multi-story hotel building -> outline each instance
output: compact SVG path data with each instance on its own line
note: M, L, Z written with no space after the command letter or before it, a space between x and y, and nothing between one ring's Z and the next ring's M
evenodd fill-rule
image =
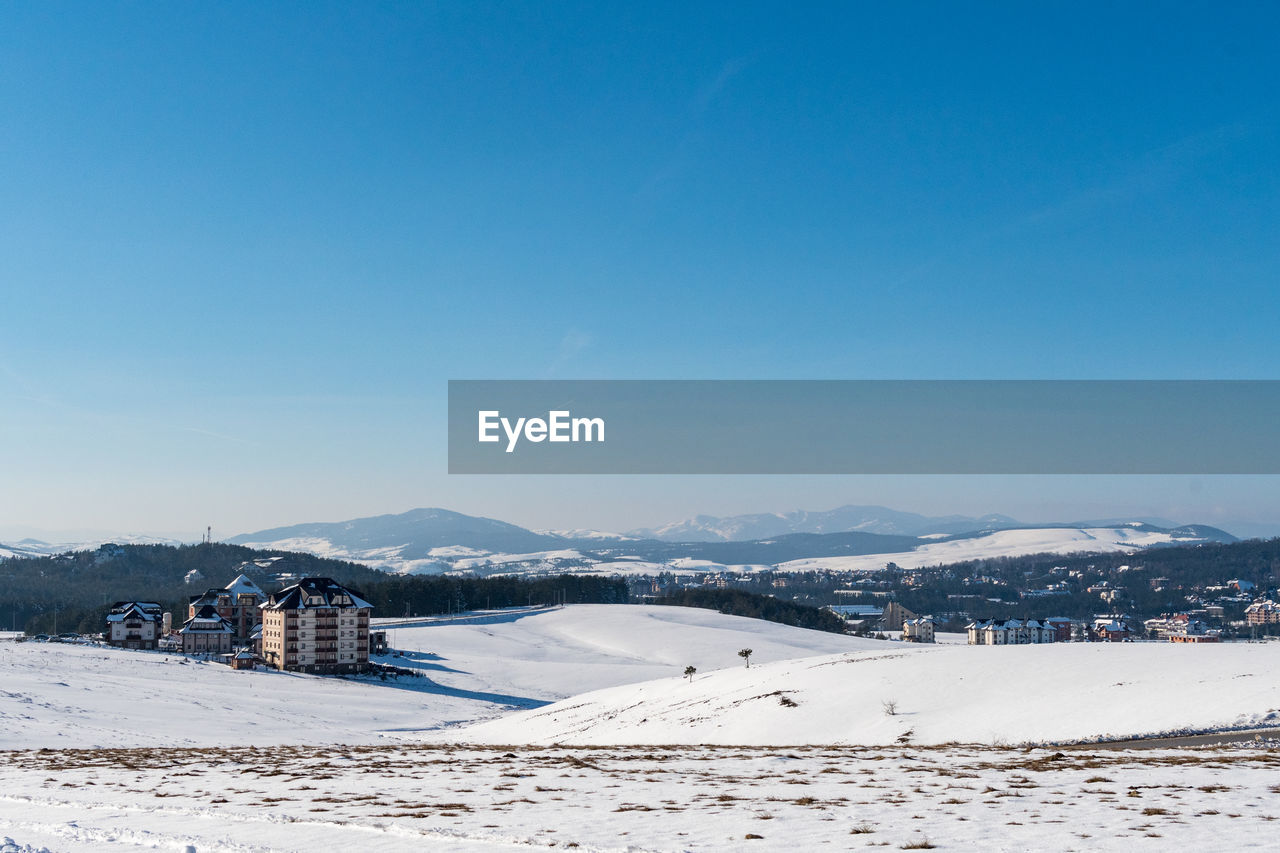
M267 664L281 670L321 673L359 672L369 668L369 622L372 606L354 593L329 578L310 577L272 594L262 606L262 657Z
M195 619L204 607L213 606L218 614L230 624L234 633L233 640L242 643L252 639L253 630L261 618L259 607L266 598L265 593L243 573L224 588L207 590L203 595L190 598L188 608L188 619Z
M179 631L182 651L187 654L206 653L226 654L232 652L232 644L235 632L231 623L220 615L212 605L204 605L201 610L188 620Z

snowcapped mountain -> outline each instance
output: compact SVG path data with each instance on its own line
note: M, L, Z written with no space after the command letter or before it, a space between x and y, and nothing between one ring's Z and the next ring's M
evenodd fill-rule
M178 540L162 537L138 534L124 534L86 541L52 543L32 538L26 538L10 543L0 543L0 559L42 557L63 553L96 550L105 544L132 545L178 545L183 544Z
M689 574L708 572L882 567L889 562L910 566L1037 553L1078 553L1129 552L1152 546L1235 541L1229 533L1206 526L1163 527L1137 522L1021 526L1005 516L931 518L874 507L847 507L829 512L749 517L775 522L706 524L701 538L678 541L657 538L622 537L593 530L533 531L500 521L432 508L341 522L296 525L236 536L228 542L271 551L296 551L360 563L398 573L539 574L578 572L630 575L666 572ZM816 531L773 534L745 541L736 537L779 525L817 527ZM908 534L839 529L853 522L865 528L928 531Z
M353 561L400 571L428 572L448 570L454 558L483 556L494 553L526 553L559 550L568 546L569 540L555 535L538 533L494 519L471 516L439 508L420 508L401 513L334 522L309 523L264 530L232 537L228 542L265 550L291 550Z
M829 511L800 511L741 515L724 518L702 515L654 528L645 528L629 531L631 536L675 542L747 541L797 533L865 532L885 535L916 536L937 533L962 533L988 529L1019 526L1019 522L1007 516L992 514L976 518L959 515L934 517L877 506L846 505Z
M539 530L534 532L570 540L599 540L616 541L635 540L640 537L629 536L593 529L557 529L553 530Z
M34 540L25 539L18 542L8 544L0 543L0 559L33 557L46 556L53 552L44 549L50 547L45 543Z

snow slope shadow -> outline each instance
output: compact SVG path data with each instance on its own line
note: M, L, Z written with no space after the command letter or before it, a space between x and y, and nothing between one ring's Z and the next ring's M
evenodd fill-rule
M375 630L393 631L403 628L417 628L453 625L485 625L510 623L531 616L558 611L562 607L537 605L535 606L520 606L492 611L483 611L454 616L437 616L397 619L377 619L371 627Z
M536 709L552 703L546 700L482 690L471 690L443 685L426 676L388 675L384 677L375 674L358 676L351 679L373 686L382 686L409 691L436 695L500 705L513 709ZM462 672L444 667L438 668L451 672Z
M428 670L469 675L466 671L450 667L440 663L434 663L430 661L442 661L447 659L438 654L432 653L409 651L398 651L393 655L380 656L379 662L387 665L419 670Z

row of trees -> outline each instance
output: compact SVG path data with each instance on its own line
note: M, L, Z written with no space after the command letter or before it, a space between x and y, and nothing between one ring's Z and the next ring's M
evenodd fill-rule
M714 589L684 588L652 600L654 604L693 607L715 610L725 614L755 618L793 626L837 633L846 633L845 621L830 611L768 596L734 589Z
M384 575L374 582L357 587L357 591L374 605L376 615L386 617L431 615L526 605L545 605L579 603L617 604L630 601L626 583L620 579L591 575L572 575L527 579L513 576L478 578L432 575L406 576Z

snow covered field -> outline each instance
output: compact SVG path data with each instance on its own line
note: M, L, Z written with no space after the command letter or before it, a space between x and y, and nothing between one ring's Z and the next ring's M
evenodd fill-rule
M1001 647L891 643L816 632L689 608L625 605L581 605L558 609L501 612L458 620L426 620L389 627L391 644L402 653L386 661L423 673L423 678L330 678L265 671L245 672L173 655L64 644L0 643L0 748L246 745L296 742L366 744L409 739L462 740L473 743L692 744L837 744L1050 743L1195 730L1280 724L1280 644L1071 644ZM736 654L741 648L754 649L749 669ZM686 665L698 668L692 683L680 676Z
M60 644L0 642L0 850L107 851L138 849L261 851L461 849L685 850L907 848L925 843L949 850L1123 850L1177 844L1205 850L1270 847L1280 808L1275 744L1145 751L1018 744L1280 723L1280 644L1090 644L1009 647L917 646L824 634L686 608L593 605L385 623L402 655L387 660L427 675L388 681L249 672L168 655ZM754 649L750 669L736 655L744 646ZM691 683L678 675L687 664L699 669Z
M885 748L469 749L396 746L339 748L303 747L0 752L0 836L31 847L71 853L152 849L209 851L436 850L490 851L572 849L593 851L935 849L955 851L1081 851L1274 849L1280 752L1226 748L1152 751Z
M0 749L91 747L269 744L279 742L368 742L380 740L383 732L475 717L476 703L451 697L361 682L260 671L234 671L220 663L190 660L176 655L86 646L31 643L0 643Z

